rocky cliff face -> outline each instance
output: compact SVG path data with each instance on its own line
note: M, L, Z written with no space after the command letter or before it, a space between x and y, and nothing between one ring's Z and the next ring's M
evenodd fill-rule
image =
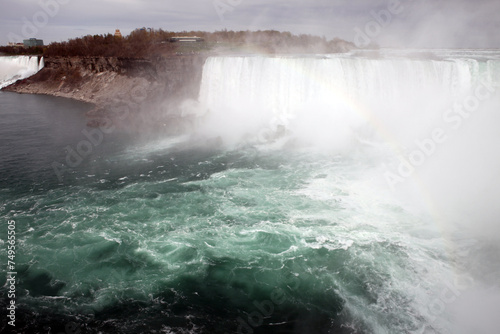
M171 109L185 99L196 99L198 95L203 67L206 57L199 55L188 55L184 56L174 56L152 60L122 58L94 57L50 58L45 59L45 67L35 75L5 88L6 90L22 93L44 94L70 98L95 104L95 109L88 113L89 125L98 125L102 123L104 118L113 118L119 109L127 108L134 117L128 117L128 121L140 119L142 123L150 122L155 123L166 114L172 113Z

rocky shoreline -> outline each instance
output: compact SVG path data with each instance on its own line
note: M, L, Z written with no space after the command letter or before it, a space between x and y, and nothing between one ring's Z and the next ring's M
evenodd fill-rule
M164 121L165 116L173 113L175 108L184 99L196 99L198 95L204 62L208 56L196 55L176 55L154 59L121 58L115 57L57 57L45 59L45 67L34 75L4 88L7 91L31 94L41 94L69 98L94 104L94 108L87 113L89 126L100 126L109 121L126 123L124 126L153 125ZM125 108L128 114L126 122L121 117Z

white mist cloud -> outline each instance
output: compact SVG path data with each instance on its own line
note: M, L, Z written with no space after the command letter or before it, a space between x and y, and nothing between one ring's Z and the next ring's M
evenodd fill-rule
M498 316L498 312L500 305L500 290L497 288L474 288L464 293L452 307L454 313L455 323L454 333L461 334L477 333L478 334L487 334L497 332L500 325L500 319Z
M495 32L500 26L496 13L500 10L500 3L491 1L478 1L474 2L462 1L425 1L413 2L405 6L405 11L401 17L405 22L395 21L394 29L401 29L405 34L395 34L391 32L381 38L383 42L390 42L390 38L393 38L393 43L408 46L419 47L423 46L432 47L498 47L500 39Z

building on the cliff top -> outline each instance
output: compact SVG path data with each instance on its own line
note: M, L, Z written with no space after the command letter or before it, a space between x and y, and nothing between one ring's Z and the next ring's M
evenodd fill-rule
M172 37L170 38L170 42L203 42L204 40L203 38L195 36L179 36L175 37Z
M122 38L122 35L119 29L116 29L115 32L114 36L117 37Z
M23 40L23 43L24 47L31 47L42 46L44 45L43 40L41 40L34 38L31 38Z

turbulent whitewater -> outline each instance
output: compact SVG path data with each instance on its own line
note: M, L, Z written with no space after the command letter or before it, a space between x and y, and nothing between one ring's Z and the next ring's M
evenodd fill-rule
M26 78L36 73L44 67L44 62L43 57L39 58L38 56L10 56L6 57L0 57L0 89L13 83L18 80Z
M494 333L500 324L494 313L500 303L499 275L498 210L500 157L498 148L500 52L483 50L422 50L404 54L397 50L385 50L375 55L361 52L348 55L286 56L237 56L211 57L205 62L198 101L188 101L178 109L185 132L174 136L134 136L116 129L100 136L96 129L86 129L84 115L88 106L65 100L0 92L0 150L0 218L4 227L10 220L16 221L19 329L58 332L79 328L84 332L100 333L436 333L445 334ZM5 227L0 233L4 250L7 231Z

